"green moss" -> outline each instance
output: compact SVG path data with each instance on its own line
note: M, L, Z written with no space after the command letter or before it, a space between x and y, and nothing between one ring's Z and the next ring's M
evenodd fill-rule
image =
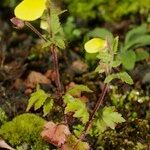
M8 118L4 110L0 107L0 126L6 122Z
M148 150L148 144L150 136L148 132L149 130L150 132L150 127L148 122L147 120L137 119L133 121L128 121L126 122L122 125L117 127L116 130L110 130L110 129L106 131L102 134L99 137L97 141L96 150L104 149L113 150L119 149L136 150Z
M27 144L29 149L36 150L46 150L46 149L48 146L42 139L40 136L40 132L42 131L44 123L46 122L45 120L38 116L33 114L25 113L27 114L18 115L20 116L15 117L12 121L8 122L1 126L0 131L0 136L11 144L11 145L17 147L15 146L21 145L25 143Z

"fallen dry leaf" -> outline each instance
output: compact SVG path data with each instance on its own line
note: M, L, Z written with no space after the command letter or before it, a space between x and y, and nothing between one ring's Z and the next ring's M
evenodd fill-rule
M79 74L81 74L87 72L88 68L88 65L82 61L81 60L77 60L73 62L71 66L74 71Z
M32 71L28 76L26 80L26 84L27 88L35 88L36 85L40 83L49 84L50 82L50 81L47 77L40 73L35 71Z
M49 122L45 124L44 129L41 134L42 138L46 140L48 142L56 146L57 147L61 147L67 140L67 136L71 134L68 127L66 125L62 124L56 124L52 122Z
M16 150L14 149L5 142L4 140L0 139L0 149L3 148L10 150Z

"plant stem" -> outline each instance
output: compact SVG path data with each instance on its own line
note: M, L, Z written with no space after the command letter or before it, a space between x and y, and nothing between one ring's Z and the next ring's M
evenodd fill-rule
M92 113L88 122L86 123L85 128L81 135L80 134L80 139L84 139L85 136L87 132L91 126L96 113L102 104L108 89L108 84L105 84L101 94L99 98L94 107L94 109Z
M57 87L57 98L56 96L57 100L60 100L62 96L62 91L60 79L59 68L58 61L58 57L55 45L53 43L50 47L50 48L53 58L54 69L56 73L56 79L55 83ZM49 41L44 37L43 37L41 33L33 26L28 22L25 22L26 27L27 26L36 34L42 39L46 42ZM59 103L62 104L61 100Z
M43 37L41 33L33 26L28 22L25 22L25 25L28 27L36 34L42 39L46 42L49 41L44 37Z
M57 98L59 101L62 96L62 89L60 79L59 68L58 61L58 57L55 45L53 43L51 46L51 51L53 58L54 69L56 74L56 78L55 83L57 87Z

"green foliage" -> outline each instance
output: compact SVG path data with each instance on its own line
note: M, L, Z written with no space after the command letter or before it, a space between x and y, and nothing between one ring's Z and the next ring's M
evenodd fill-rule
M73 1L69 0L65 0L65 2L68 6L69 8L69 12L70 12L72 16L79 17L79 15L82 19L86 20L91 19L96 19L96 17L102 18L106 21L111 22L120 21L123 17L128 16L132 14L132 18L134 14L136 19L136 15L135 14L139 14L146 17L150 10L149 1L149 0L142 1L140 0L133 1L131 0L113 0L115 1L107 0L75 0Z
M88 143L84 142L83 142L75 137L75 136L72 135L68 137L67 142L68 148L69 146L71 150L73 148L75 150L88 150L89 148L89 147Z
M141 26L131 29L133 30L128 31L126 35L124 44L121 50L121 56L120 54L121 60L121 61L123 65L125 68L126 69L130 70L134 68L136 61L140 61L145 59L149 57L149 53L147 51L141 50L140 51L136 50L137 48L145 46L150 45L150 34L149 34L147 29L145 25L141 25ZM135 50L137 51L134 51Z
M105 131L109 126L111 129L115 129L116 125L119 123L125 122L125 120L121 115L121 114L115 111L115 107L104 107L97 115L93 123L91 131L90 131L92 135L97 135L98 133L98 135Z
M120 79L124 82L128 84L133 84L133 80L132 79L127 72L119 72L121 73L117 73L111 74L106 77L104 82L107 83L111 82L112 80L116 78L119 79Z
M65 110L65 114L70 113L68 112L72 112L74 113L73 117L79 118L82 122L84 124L88 121L89 117L88 108L86 106L85 102L83 102L83 100L79 98L76 98L75 95L81 92L92 92L87 86L83 85L76 85L76 86L68 90L64 96L63 97L64 102L66 105Z
M44 19L41 21L46 22L46 25L45 30L49 33L47 34L46 35L48 40L44 45L43 43L43 47L49 47L50 45L54 45L61 49L65 49L65 41L63 29L59 20L59 15L65 11L61 11L56 8L52 2L50 2L49 7L50 7L49 10L51 12L48 12L46 17L47 19L48 20Z
M18 146L24 144L22 143L26 143L29 146L33 145L32 146L32 150L45 150L49 146L41 139L40 134L46 121L38 116L33 114L30 114L26 113L28 114L23 114L16 117L13 120L8 122L1 126L0 131L0 136L4 139L8 141L12 146ZM31 149L31 147L28 148Z
M7 115L6 114L2 108L0 106L0 126L5 123L8 119Z
M110 104L114 106L118 109L120 109L121 113L125 114L127 118L132 120L135 119L140 116L142 116L143 119L143 111L148 105L150 100L149 95L144 94L144 92L143 91L139 91L135 89L133 89L130 91L123 92L123 93L118 90L120 89L116 86L110 86L111 90L109 94L110 96L111 102ZM149 118L149 110L146 111L145 116L147 112L147 118Z
M65 96L63 98L66 105L65 110L65 114L70 113L68 112L72 112L74 113L73 117L78 118L85 124L88 120L89 119L89 115L88 110L85 103L80 99L79 98L75 98L69 94L65 94Z
M67 19L67 21L63 24L63 28L65 36L65 38L69 41L73 41L77 39L81 36L81 29L78 29L75 23L75 18L73 16L69 16Z
M79 92L92 92L92 90L90 90L87 86L83 85L76 85L76 86L68 90L67 93L71 95L77 94Z
M73 131L76 137L80 137L80 136L84 129L84 126L80 124L73 126Z
M38 87L37 87L36 91L33 93L32 93L28 103L27 109L25 110L29 111L31 108L32 107L34 106L34 109L35 111L43 106L43 112L45 117L51 110L53 106L53 102L54 103L52 98L51 98L49 94L48 94L43 90Z
M148 150L149 145L148 143L149 139L149 135L147 131L149 131L150 129L150 128L149 124L147 120L137 119L133 121L129 121L125 123L124 124L119 126L119 130L113 130L109 129L101 134L99 136L97 141L95 145L95 150L105 149L109 149L114 150L122 148L122 149L133 150ZM142 138L142 142L141 140Z

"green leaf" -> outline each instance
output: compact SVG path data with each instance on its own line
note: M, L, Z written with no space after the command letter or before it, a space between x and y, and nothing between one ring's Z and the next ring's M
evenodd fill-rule
M95 121L94 119L93 125L91 131L92 129L94 133L101 134L103 132L109 127L112 129L115 129L116 125L119 123L125 122L125 120L120 113L116 112L115 107L104 107L97 115Z
M55 9L52 3L50 10L50 20L51 18L50 22L51 30L53 35L54 35L58 33L62 30L59 19L58 13L56 9L56 7Z
M118 51L118 47L119 37L118 36L114 38L113 42L112 46L113 44L113 48L112 48L114 53L116 53Z
M38 87L37 87L36 91L33 93L32 93L30 98L28 104L26 111L28 111L32 108L30 107L34 107L34 110L36 110L42 107L43 105L43 109L44 115L45 116L49 113L53 106L53 102L52 98L50 98L49 94L48 94L43 90Z
M130 50L131 51L126 51L121 54L121 60L122 64L125 68L125 69L129 70L133 69L136 61L136 56L135 52Z
M112 55L107 52L101 52L97 55L97 59L98 57L102 62L107 63L111 61L112 59Z
M74 126L73 127L73 131L76 136L76 137L80 137L80 136L84 129L84 125L79 124Z
M113 39L113 36L111 32L104 28L96 28L86 34L85 37L87 37L87 41L88 40L91 38L97 37L105 39L107 39L107 38L111 40Z
M50 47L51 44L53 44L52 41L47 41L49 42L43 43L42 47L43 49L49 47Z
M134 28L131 30L127 32L125 39L125 45L134 39L135 39L140 36L147 33L147 30L145 25L141 25L141 26Z
M74 113L73 117L78 118L84 123L86 123L87 122L89 118L89 114L85 103L83 101L79 100L81 99L70 97L74 99L73 100L67 103L65 110L65 114L70 113L68 112L73 112Z
M121 61L119 60L114 60L111 65L113 68L114 66L114 68L119 66L120 64L121 66Z
M129 74L126 72L120 72L122 73L118 73L118 78L119 78L124 82L128 84L133 84L133 81Z
M44 103L48 97L49 96L45 93L43 93L43 94L39 96L37 101L35 102L34 106L34 110L36 110L40 108L42 106L43 106Z
M65 42L63 37L61 36L55 36L52 40L55 45L61 49L65 49Z
M87 86L83 85L74 85L76 86L72 88L67 91L67 93L69 93L71 95L75 94L79 92L92 92L92 90L90 90Z
M49 98L48 97L44 104L43 109L43 110L44 115L42 116L45 116L52 110L54 102L53 99Z
M111 74L106 77L104 81L104 83L110 83L112 80L118 78L116 79L120 79L124 82L128 84L133 84L133 80L132 79L127 72L120 72L122 73Z
M42 97L47 98L48 97L46 93L41 89L37 89L37 91L31 94L31 97L30 97L26 111L29 111L34 104L35 106L35 102L36 103L40 100L41 100ZM43 101L42 102L43 104ZM38 103L38 105L39 105L39 104Z
M66 144L68 148L68 150L69 150L70 147L70 150L73 148L73 150L89 150L90 148L88 143L86 142L84 142L79 139L78 139L73 135L71 135L67 137L67 141Z
M145 59L149 57L150 56L149 52L142 50L138 50L134 53L136 53L136 61L140 61Z
M115 129L116 124L119 123L125 122L125 120L122 116L122 115L117 112L115 112L115 107L106 107L103 109L102 116L103 120L106 124L106 125L112 129Z
M104 83L110 83L113 79L117 78L117 74L111 74L109 75L105 78Z
M98 65L95 70L95 72L102 73L106 71L106 67L105 69L102 65Z

